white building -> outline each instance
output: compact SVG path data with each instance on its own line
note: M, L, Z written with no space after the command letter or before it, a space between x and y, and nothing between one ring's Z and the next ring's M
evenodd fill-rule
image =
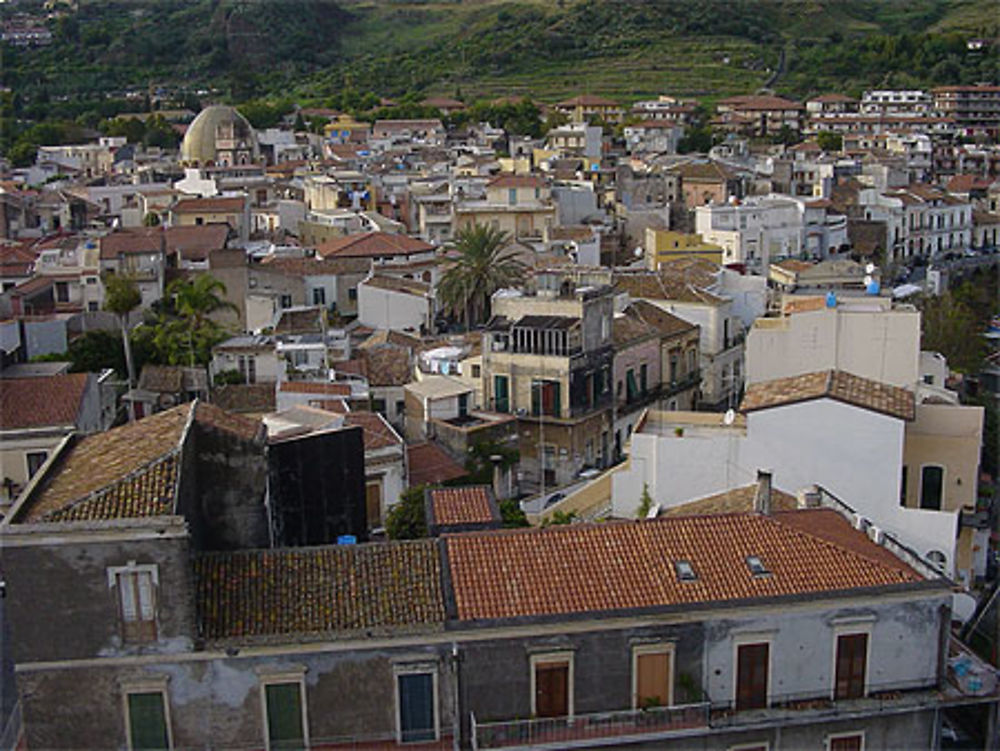
M904 188L882 190L870 188L859 191L858 202L863 209L865 220L886 222L886 244L893 260L902 260L917 256L925 257L949 251L961 252L972 244L972 207L970 203L936 187L923 184L912 184Z
M884 116L903 116L928 115L934 113L934 101L930 92L919 90L870 90L863 93L861 101L860 110L863 115Z
M358 319L360 323L371 328L430 333L434 331L435 299L431 285L420 281L373 273L358 285Z

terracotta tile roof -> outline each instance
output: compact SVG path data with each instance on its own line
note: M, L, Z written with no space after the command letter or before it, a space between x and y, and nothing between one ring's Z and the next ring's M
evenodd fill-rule
M905 389L858 376L844 371L832 370L816 372L749 385L740 410L745 413L767 408L791 404L825 397L905 420L913 420L915 415L915 403L913 393Z
M257 383L255 384L233 384L216 387L212 395L213 403L220 408L229 412L261 414L276 411L276 385L272 383Z
M672 337L680 335L696 330L698 326L668 312L654 304L644 300L636 300L629 307L626 312L637 317L648 325L656 329L661 337Z
M755 482L748 485L736 488L661 510L659 517L689 515L701 515L753 511L754 501L758 486ZM798 507L796 497L776 488L772 488L772 510L777 511L795 511Z
M201 554L194 560L197 608L205 636L209 639L242 638L357 631L419 630L444 623L445 614L437 546L433 540L376 544Z
M390 329L379 329L373 333L358 346L359 349L371 349L383 345L388 345L401 348L413 349L421 346L422 342L421 338L398 331Z
M377 387L383 387L402 386L414 380L409 350L391 346L384 345L361 350L361 357L365 364L365 370L370 386Z
M624 315L616 315L613 320L612 335L614 347L618 350L646 340L652 337L658 337L660 332L635 315L629 315L627 311Z
M371 412L354 411L345 413L345 425L362 427L363 433L364 451L370 451L403 444L402 440L399 436L379 413Z
M805 108L800 103L780 97L774 96L739 95L720 100L717 105L728 106L738 110L750 111L761 110L800 110Z
M322 333L324 329L325 309L318 306L296 309L286 309L282 311L279 319L274 328L274 334L289 334Z
M421 240L402 235L379 232L370 232L358 235L350 235L325 242L317 247L317 254L323 258L335 257L339 258L352 257L375 257L405 255L430 252L434 250L433 246Z
M431 510L434 524L439 526L481 524L488 524L498 521L498 516L495 511L495 507L491 504L488 486L469 486L465 487L439 488L430 490Z
M371 259L358 257L334 258L305 258L269 257L262 260L262 266L275 269L287 274L306 276L321 275L367 274L371 267Z
M205 225L168 227L164 231L167 254L177 252L183 260L200 261L206 260L210 253L226 248L230 228L227 224L219 223L210 223Z
M233 197L191 198L178 201L171 209L171 213L210 213L233 212L243 212L245 204L245 196Z
M85 373L5 379L0 387L0 431L53 426L75 426L87 388L90 376Z
M176 393L181 391L183 382L183 370L182 366L158 365L147 364L143 366L140 376L138 387L144 390L166 393Z
M713 305L722 305L725 299L667 272L644 271L642 272L614 273L613 284L617 290L628 293L634 299L653 299Z
M229 433L247 441L262 439L264 434L264 427L261 421L229 412L215 405L201 401L196 402L195 421L199 426Z
M487 188L539 188L544 187L545 183L540 177L528 175L500 175L489 181L486 185Z
M733 177L731 172L725 168L713 162L707 163L687 163L667 170L671 173L681 176L683 180L690 182L702 182L706 181L719 182L725 182Z
M351 393L351 389L349 384L339 383L304 381L283 381L279 387L280 391L286 393L311 394L319 394L331 396L346 397L350 397Z
M80 519L87 510L101 515L112 509L125 512L125 516L144 516L155 515L173 507L173 489L165 486L170 460L179 450L193 405L185 404L103 433L82 438L50 470L51 478L30 498L24 512L26 522L35 521L67 514ZM69 507L92 498L96 500L77 511L68 511ZM152 472L156 480L144 478L147 472Z
M948 181L946 188L950 193L968 193L974 190L980 190L984 191L988 190L993 181L976 174L957 174Z
M446 452L433 442L425 442L412 445L407 448L411 487L427 484L438 484L467 475L466 470L448 456Z
M100 258L104 260L116 259L119 255L160 253L164 248L164 239L160 228L138 229L116 231L100 238Z
M915 584L923 579L903 564L890 565L877 556L877 547L833 510L822 509L789 512L802 515L802 524L786 523L784 515L732 514L669 517L649 521L555 526L544 529L510 530L449 536L444 539L459 620L496 619L665 607L689 604L766 599ZM677 560L689 561L697 576L695 581L679 582L673 566ZM749 555L758 556L771 574L754 577L745 561ZM806 530L820 526L834 528L832 532L820 534ZM839 537L851 538L850 546L836 543Z

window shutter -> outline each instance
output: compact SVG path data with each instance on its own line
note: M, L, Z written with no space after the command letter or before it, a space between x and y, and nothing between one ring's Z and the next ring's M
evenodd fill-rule
M304 735L300 702L300 685L295 683L266 684L265 691L267 710L268 732L272 749L296 749L303 748Z
M135 573L120 573L118 576L118 586L120 602L123 620L127 622L138 620L138 605L136 600Z
M400 717L400 733L402 742L433 740L435 735L433 692L433 677L431 673L402 674L398 678Z
M167 731L163 697L159 691L150 693L128 694L129 724L133 751L157 751L169 749L169 737Z
M146 621L154 620L155 616L153 584L150 572L144 571L136 573L139 611L139 616L141 620Z

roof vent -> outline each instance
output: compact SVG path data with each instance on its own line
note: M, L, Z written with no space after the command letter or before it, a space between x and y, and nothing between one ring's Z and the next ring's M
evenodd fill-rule
M753 555L745 557L746 563L751 573L755 576L766 576L771 573L758 556Z
M674 565L677 575L679 581L694 581L698 578L690 562L686 560L674 560Z
M868 530L869 537L876 545L884 545L885 537L883 530L875 525L871 525Z
M855 513L853 516L853 525L856 530L866 532L870 524L870 520L866 517L860 514Z

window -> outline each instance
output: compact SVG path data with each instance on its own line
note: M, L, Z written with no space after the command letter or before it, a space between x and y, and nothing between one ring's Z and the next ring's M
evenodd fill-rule
M436 710L437 702L437 672L426 666L396 667L397 700L398 706L398 740L403 743L436 740L440 735Z
M357 287L353 287L348 289L348 299L351 301L357 301Z
M746 643L737 645L737 665L735 691L735 705L737 710L764 708L768 705L768 680L769 642L758 643Z
M531 668L531 714L536 717L571 717L573 713L573 661L571 653L536 654L530 658Z
M636 399L638 391L638 387L636 381L634 369L629 368L626 372L626 402L630 403Z
M44 463L46 461L48 454L44 451L38 452L27 452L26 457L28 479L34 476Z
M766 566L758 556L751 555L746 558L746 563L752 575L756 577L769 575L770 573Z
M313 305L325 305L326 301L325 288L313 288L312 293Z
M97 277L92 277L92 276L86 278L86 284L89 285L96 285L97 283Z
M372 411L373 411L382 415L385 416L387 407L385 399L372 399Z
M532 400L532 415L537 416L543 415L560 417L561 395L561 383L557 381L533 381L531 394Z
M838 635L836 642L834 698L838 700L859 698L865 695L866 669L868 645L868 634L863 632Z
M508 376L502 375L496 375L494 378L494 407L497 412L510 412L509 389L509 380Z
M900 495L899 500L901 506L905 507L907 500L908 467L903 464L901 471Z
M109 586L115 590L123 639L127 642L143 642L154 641L157 637L156 612L156 587L158 583L157 569L155 565L138 565L130 561L127 566L108 568Z
M262 697L265 726L266 748L270 751L289 749L302 749L308 747L308 738L304 696L304 682L300 675L284 679L275 677L262 684Z
M471 367L471 378L481 378L481 366L477 364L473 364Z
M162 689L131 692L125 696L126 725L128 748L137 751L167 751L172 747L166 702L166 692Z
M204 218L202 217L196 217L195 220L195 224L196 226L200 226L204 224Z
M238 368L243 382L249 384L256 383L256 357L252 355L242 355L238 357Z
M292 300L291 295L287 294L281 294L279 304L282 309L292 308Z
M864 751L864 733L848 733L844 734L831 735L827 739L827 751Z
M644 708L656 706L670 706L673 702L672 690L673 676L673 645L656 644L633 647L633 708Z
M405 400L397 400L395 404L396 412L397 417L402 417L405 413Z
M937 465L924 465L921 471L920 509L940 510L942 502L944 469Z
M674 566L677 576L680 581L693 581L697 579L697 576L691 563L687 560L674 560Z
M98 302L94 301L88 301L88 312L96 312L99 310L99 306Z
M647 386L648 368L647 364L643 363L640 367L640 391L644 396L647 391Z
M55 292L56 302L65 303L69 302L69 285L65 282L57 282L55 285Z

